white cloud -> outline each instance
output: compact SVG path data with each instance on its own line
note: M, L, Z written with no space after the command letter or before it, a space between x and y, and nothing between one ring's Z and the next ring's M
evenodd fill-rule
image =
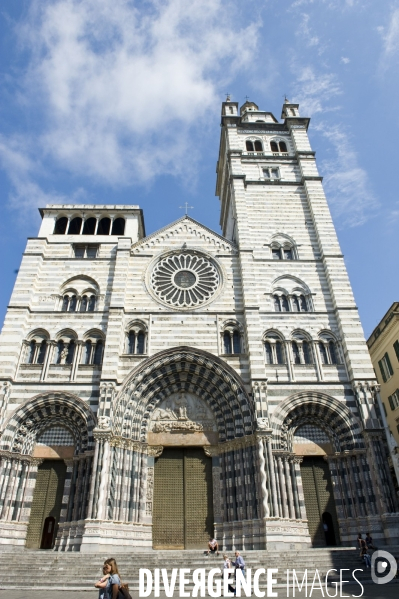
M344 64L348 64L350 61L351 60L347 57L341 57L341 62Z
M394 8L388 19L390 25L386 28L381 26L377 27L377 31L381 34L383 42L383 62L390 58L394 55L399 51L399 8ZM384 64L382 64L382 68L384 68Z
M186 166L186 156L190 152L190 163L195 159L195 149L190 141L194 130L206 127L208 113L219 110L221 89L237 71L252 60L257 41L257 25L234 27L228 15L234 13L234 5L230 4L228 11L222 0L191 0L189 8L184 0L170 0L162 4L154 0L145 5L146 11L127 0L36 0L20 35L33 55L26 82L26 98L42 104L44 123L37 149L73 173L87 175L114 185L129 183L133 180L148 180L161 173L179 174Z
M0 163L2 168L8 173L13 189L11 194L9 207L18 213L20 218L26 221L28 212L33 208L44 205L48 203L65 203L73 201L80 201L84 196L83 191L79 189L74 193L72 197L67 197L57 192L46 192L42 188L35 180L36 177L44 174L40 162L36 161L33 157L34 152L26 146L26 140L22 137L15 136L10 138L0 135Z
M310 18L309 14L304 13L302 16L302 21L299 26L296 34L302 36L305 40L306 44L311 47L314 46L318 46L320 42L319 37L313 34L311 28L309 24Z
M370 184L367 172L359 165L357 155L345 130L340 125L330 126L320 122L315 128L331 143L335 151L335 156L332 160L322 162L321 171L324 176L324 184L327 196L334 215L342 225L352 227L364 224L369 218L375 214L380 207L380 203L375 197L370 188Z
M333 98L343 93L334 73L318 74L313 67L308 66L301 69L294 86L294 91L295 101L301 103L301 113L311 116L319 112L326 111L335 110L337 109L326 106L326 102L329 102Z
M324 161L321 166L327 197L331 206L333 214L342 226L356 226L361 225L373 215L379 209L379 203L370 189L370 182L366 171L359 165L357 155L353 148L349 137L345 130L339 124L332 126L327 124L320 116L319 120L313 123L313 129L322 134L332 147L334 158L328 161ZM305 67L300 72L296 82L295 92L295 102L299 102L301 114L307 116L339 110L339 107L332 102L343 93L336 76L332 73L318 74L313 67Z

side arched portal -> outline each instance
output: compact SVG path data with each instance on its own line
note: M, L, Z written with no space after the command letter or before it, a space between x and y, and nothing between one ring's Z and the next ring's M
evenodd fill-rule
M62 528L65 521L85 517L92 456L94 445L93 431L95 424L95 419L89 407L78 397L69 393L56 392L35 396L17 408L6 423L0 441L0 459L4 476L0 499L0 527L4 536L11 535L18 537L17 542L35 548L52 546L56 541L57 530Z
M356 532L354 527L367 527L367 518L375 516L388 505L393 508L394 503L384 471L385 466L381 457L383 450L380 439L369 435L362 429L358 420L345 403L320 392L303 392L288 398L279 405L272 417L274 459L279 459L279 455L293 456L297 463L297 474L304 515L307 519L310 536L314 545L323 545L341 542L345 544L351 541Z

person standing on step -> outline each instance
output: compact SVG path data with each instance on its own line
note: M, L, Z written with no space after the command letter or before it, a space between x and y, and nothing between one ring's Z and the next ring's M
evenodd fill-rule
M121 582L119 573L116 561L114 558L109 558L111 559L106 560L105 564L109 565L110 569L109 570L110 577L108 578L107 585L105 589L105 594L104 599L118 599L120 591Z
M111 566L105 562L103 566L103 577L97 582L96 582L94 586L99 589L99 599L104 599L105 595L105 591L110 575Z
M224 562L223 567L224 570L229 569L233 569L233 567L232 563L230 559L227 555L223 555ZM228 588L229 592L233 592L235 596L235 589L230 583L231 578L229 577L231 576L230 574L228 579L229 581Z
M239 551L236 551L235 554L235 561L232 562L232 563L236 570L242 570L244 577L245 575L245 562Z

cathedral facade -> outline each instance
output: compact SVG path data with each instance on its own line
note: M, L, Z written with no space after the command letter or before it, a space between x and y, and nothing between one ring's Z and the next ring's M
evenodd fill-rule
M204 547L213 533L225 549L264 549L353 544L359 531L371 531L377 545L399 543L399 513L396 476L396 448L390 444L375 377L343 259L307 133L309 119L299 116L298 105L285 102L280 121L250 101L240 107L228 98L222 107L216 193L220 200L221 236L187 216L146 237L142 212L137 205L49 205L41 210L42 224L37 238L29 238L7 312L0 342L0 543L65 551L124 550Z

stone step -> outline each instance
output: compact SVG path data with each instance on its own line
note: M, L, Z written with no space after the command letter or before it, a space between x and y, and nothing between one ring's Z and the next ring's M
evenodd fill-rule
M94 582L100 578L102 562L108 557L107 553L58 553L53 551L23 550L18 551L0 551L0 569L2 573L0 585L2 589L17 589L41 588L89 590L93 589ZM370 570L364 569L357 549L354 547L330 549L305 549L301 551L274 552L270 551L242 551L247 567L253 571L259 568L278 568L277 580L279 586L284 587L286 583L286 570L296 569L298 579L306 568L308 572L308 578L312 578L316 568L322 578L332 568L338 569L361 570L356 573L359 580L366 581L370 579ZM207 573L212 568L222 568L222 555L206 557L197 550L190 551L166 551L126 552L115 554L124 580L128 581L131 590L138 591L138 570L143 567L152 570L156 568L166 568L169 575L173 568L187 568L192 571L204 567ZM387 549L394 555L399 554L398 548L391 547ZM261 580L260 587L264 590L266 581ZM74 588L71 585L71 575L73 571ZM335 576L329 576L331 581L340 579ZM193 585L187 584L187 590L192 589ZM227 551L231 557L235 552ZM3 574L7 572L7 581Z

